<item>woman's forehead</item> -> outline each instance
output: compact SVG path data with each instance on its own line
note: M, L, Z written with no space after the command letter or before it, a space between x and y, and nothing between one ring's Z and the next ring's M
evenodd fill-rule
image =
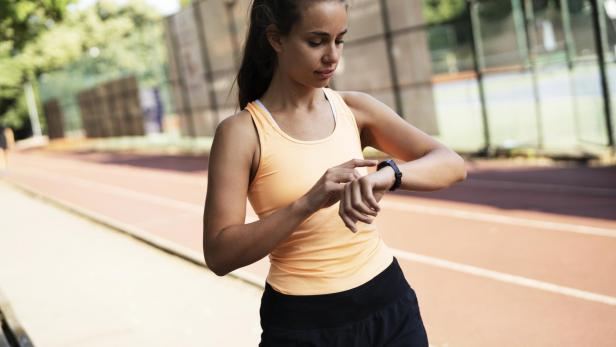
M344 3L339 1L319 1L304 8L301 14L301 19L297 22L296 29L301 34L306 34L316 32L328 33L331 35L338 35L347 29L347 11Z

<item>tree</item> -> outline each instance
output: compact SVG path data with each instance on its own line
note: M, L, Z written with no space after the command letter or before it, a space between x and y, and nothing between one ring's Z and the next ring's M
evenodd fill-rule
M68 5L75 0L0 0L0 42L9 41L13 42L13 49L17 51L21 50L25 44L36 38L39 34L63 19Z
M423 15L427 23L438 23L453 20L464 14L466 10L466 0L427 0L422 7Z
M162 20L157 12L142 3L130 3L125 6L118 6L111 3L103 3L97 6L87 9L67 18L65 24L74 29L83 31L83 55L58 68L41 75L41 100L58 99L63 109L65 120L65 130L69 131L81 128L78 106L75 97L80 91L109 80L126 75L135 75L141 87L162 87L162 97L168 102L167 82L165 73L166 55L164 43Z
M151 56L155 56L160 60L163 54L162 49L160 14L143 2L132 2L122 7L110 1L103 1L83 10L65 11L67 5L72 0L54 1L14 1L0 0L3 16L0 20L0 27L22 27L14 24L13 18L23 18L23 13L34 13L30 18L40 16L44 11L35 7L22 8L22 3L44 4L49 3L60 4L64 6L60 20L47 20L43 28L36 25L24 34L17 35L17 28L5 36L10 39L0 44L0 68L3 72L0 77L0 123L16 128L24 127L28 117L23 99L23 84L26 80L37 81L42 75L60 75L59 79L70 78L71 84L58 83L56 93L74 93L79 87L83 88L83 78L89 76L99 76L103 78L111 73L123 73L130 72L146 76L150 74L152 79L159 78L152 70ZM5 17L4 9L7 5L9 9ZM28 19L38 24L39 20ZM18 38L29 38L25 41ZM36 35L30 34L36 31Z

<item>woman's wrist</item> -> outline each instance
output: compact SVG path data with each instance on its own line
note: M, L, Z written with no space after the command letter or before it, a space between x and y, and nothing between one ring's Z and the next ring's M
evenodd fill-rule
M386 166L374 172L380 176L379 181L379 187L388 190L393 186L396 180L395 176L395 172L393 168L389 166Z
M307 217L316 212L317 208L314 207L311 203L308 197L308 196L305 195L300 198L292 203L291 208L292 211L297 213L303 217Z

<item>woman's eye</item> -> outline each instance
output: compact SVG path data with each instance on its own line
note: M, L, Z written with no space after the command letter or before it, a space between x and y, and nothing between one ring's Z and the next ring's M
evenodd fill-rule
M313 47L316 47L322 44L324 42L320 41L321 42L308 41L309 45ZM334 43L336 43L336 45L342 44L345 42L342 40L338 40Z

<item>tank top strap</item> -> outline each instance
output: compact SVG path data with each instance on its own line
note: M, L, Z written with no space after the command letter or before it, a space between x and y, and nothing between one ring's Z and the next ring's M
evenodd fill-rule
M273 135L275 135L276 131L270 120L268 119L268 115L264 112L268 112L258 105L258 101L255 100L247 104L245 108L250 114L257 130L259 139L261 146L265 145L271 137Z
M265 108L258 99L247 104L245 108L250 114L257 129L260 140L263 146L274 136L279 136L277 126ZM329 88L323 88L324 92L332 107L335 115L336 121L344 124L337 124L337 127L341 126L353 132L359 140L360 135L354 114L338 92Z
M345 102L341 95L336 91L332 89L328 88L324 88L325 91L328 98L334 107L335 107L338 121L345 122L347 126L349 126L354 129L355 133L359 139L360 135L359 131L354 114L350 108Z

